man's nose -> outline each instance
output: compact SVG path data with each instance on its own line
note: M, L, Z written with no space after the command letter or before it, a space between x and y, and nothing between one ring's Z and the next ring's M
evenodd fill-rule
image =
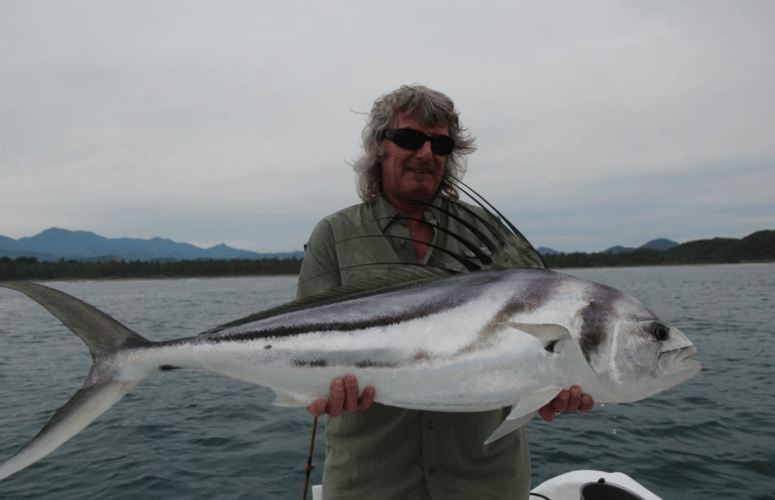
M432 159L433 157L433 153L431 149L431 140L426 140L423 144L421 148L417 151L416 156L423 158Z

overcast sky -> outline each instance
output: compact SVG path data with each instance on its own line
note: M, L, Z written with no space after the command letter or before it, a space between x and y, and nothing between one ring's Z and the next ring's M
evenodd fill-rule
M235 1L1 0L0 13L0 234L17 239L53 227L91 231L107 237L165 237L206 247L221 243L258 252L299 250L321 217L358 202L350 163L359 155L361 130L374 99L404 84L421 83L450 95L478 143L465 180L498 207L534 244L564 251L599 251L617 244L636 247L659 236L684 241L718 236L741 237L761 229L775 229L775 4L772 0L494 1Z

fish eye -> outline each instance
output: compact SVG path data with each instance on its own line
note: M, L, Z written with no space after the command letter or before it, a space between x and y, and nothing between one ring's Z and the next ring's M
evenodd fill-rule
M669 328L663 324L659 323L654 323L652 327L652 334L657 341L666 341L669 337Z

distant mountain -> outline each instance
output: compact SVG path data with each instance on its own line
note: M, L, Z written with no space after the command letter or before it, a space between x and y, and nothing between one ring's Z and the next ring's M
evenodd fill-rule
M604 250L603 253L614 254L619 254L633 252L637 250L650 250L665 251L679 245L677 242L663 238L659 238L651 241L637 248L627 247L617 245ZM553 255L563 253L546 247L538 247L538 252L543 255Z
M16 245L16 240L10 238L5 236L0 235L0 248L10 248L11 246Z
M615 246L605 250L604 253L617 254L633 252L637 250L647 250L666 251L679 245L677 242L663 238L652 240L645 244L637 248L619 246Z
M631 247L625 247L617 245L618 246L611 247L605 250L604 249L604 253L615 254L627 253L635 251L635 249Z
M0 257L34 257L40 261L77 260L122 260L135 261L166 260L194 260L203 259L226 260L230 259L301 258L304 252L260 253L237 249L221 244L205 249L186 243L180 243L164 238L141 239L125 238L109 239L87 231L73 231L57 228L51 228L31 237L24 237L17 240L0 235ZM576 255L574 262L582 255L608 255L623 262L637 263L655 260L662 263L726 262L770 260L775 259L775 231L766 230L754 233L742 239L724 238L691 241L680 245L674 241L662 238L653 240L636 249L619 246L612 247L599 254L585 254L581 252L565 254L546 247L539 247L538 251L543 255L551 257L553 262L563 262L563 256ZM658 257L642 257L653 252L642 252L642 250L658 250Z
M775 260L775 230L763 230L751 234L741 239L727 238L718 238L690 241L664 252L670 259L678 263L729 262L758 261Z
M17 240L0 235L0 255L12 258L25 257L34 257L41 261L108 259L121 259L133 261L164 260L229 259L244 259L283 258L301 257L304 252L262 253L235 249L222 244L206 249L186 243L180 243L167 239L157 237L149 240L126 238L109 239L88 231L73 231L57 228L51 228L31 237L24 237Z
M730 238L717 238L692 241L671 247L663 251L655 251L646 247L652 242L634 250L616 253L610 251L595 253L584 253L580 252L545 256L549 267L558 268L604 266L676 265L685 264L733 263L744 262L775 262L775 230L762 230L740 239ZM660 247L671 244L655 240L655 246Z
M637 250L647 250L666 251L679 245L677 242L663 238L662 238L652 240L645 244L637 248L627 247L617 245L604 250L603 253L618 254L633 252ZM547 247L542 246L536 250L542 255L554 255L563 253Z
M662 238L658 239L652 240L638 248L641 249L647 249L661 251L666 251L680 245L676 242L668 239Z

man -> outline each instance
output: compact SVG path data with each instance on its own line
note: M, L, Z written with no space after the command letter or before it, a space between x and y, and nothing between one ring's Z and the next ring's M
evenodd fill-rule
M484 211L458 202L454 178L461 178L466 169L465 156L475 150L473 139L461 125L453 103L446 95L422 86L405 86L376 100L363 135L364 155L355 164L362 203L325 218L316 226L307 245L299 279L298 298L306 297L338 287L360 284L379 279L409 265L417 264L458 271L466 270L450 253L464 255L470 252L452 233L476 242L475 230L488 231L480 218L492 218ZM409 410L372 403L376 391L369 385L359 399L356 377L350 375L332 381L330 400L318 400L308 408L315 415L330 414L326 424L327 445L323 484L324 499L441 499L528 498L530 483L529 455L524 427L485 447L483 442L508 414L508 409L471 413L451 413ZM564 392L540 411L547 421L563 410L590 411L593 401L576 387ZM521 266L538 267L528 241L517 241L514 251Z

